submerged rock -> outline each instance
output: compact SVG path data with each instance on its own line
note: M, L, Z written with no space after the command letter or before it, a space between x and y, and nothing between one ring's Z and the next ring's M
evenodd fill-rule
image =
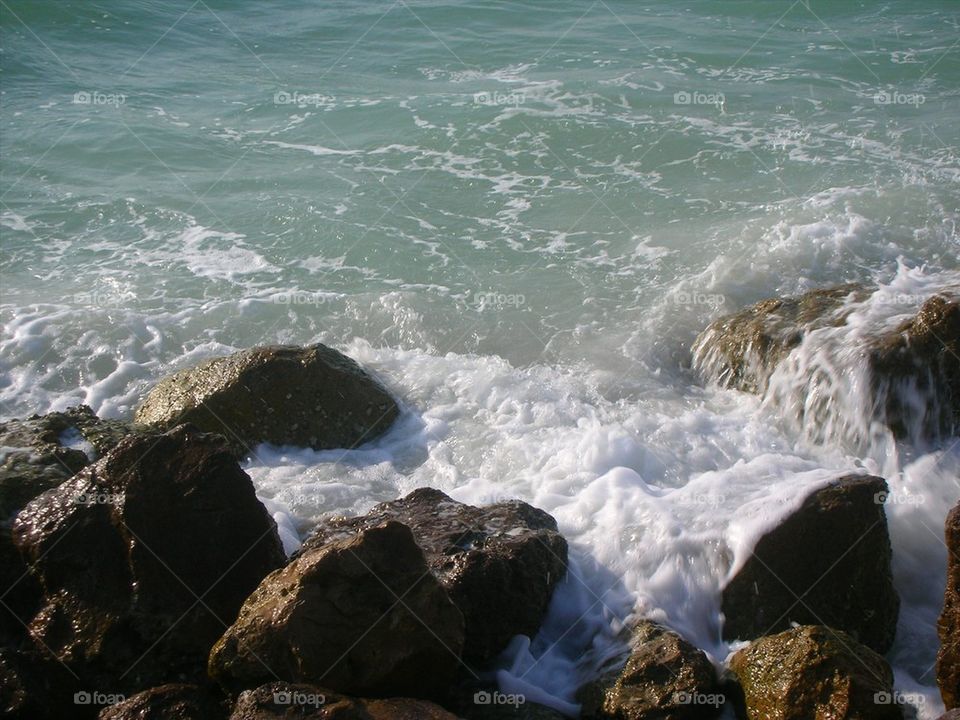
M846 632L875 651L885 653L893 643L899 607L899 598L893 583L891 567L891 548L883 503L887 492L886 482L878 476L843 476L832 484L812 493L798 510L777 527L760 538L751 556L722 591L722 608L725 618L723 633L725 639L750 639L789 628L793 624L827 623Z
M717 717L725 699L718 686L714 668L704 653L673 632L651 621L643 620L635 629L631 642L631 652L625 666L587 685L578 692L578 699L582 704L582 716L585 720L600 719L623 720L695 720Z
M457 502L438 490L421 487L402 499L379 505L363 516L333 520L321 524L304 544L304 548L319 548L334 540L348 537L389 520L395 520L409 526L433 573L463 614L466 625L464 656L468 663L484 664L501 652L512 637L520 633L532 638L538 630L548 607L554 588L566 573L567 543L557 530L556 521L548 514L520 501L505 502L479 508Z
M853 309L849 303L865 300L871 292L859 285L845 285L834 288L813 291L795 298L766 300L710 323L694 343L694 364L705 377L722 385L756 393L767 394L773 372L784 365L792 351L817 330L819 359L794 359L798 375L787 388L771 388L774 399L802 419L818 440L830 426L862 442L872 433L871 423L876 421L888 427L895 437L918 441L956 434L960 427L960 292L945 292L926 300L915 316L892 328L863 329L839 334L828 329L845 325ZM858 396L854 418L836 418L851 394ZM842 377L856 375L849 386L843 384Z
M922 436L931 437L941 433L954 435L960 432L960 295L935 295L922 305L917 315L876 340L869 350L870 365L877 384L882 386L876 394L885 400L881 410L886 422L898 437ZM929 400L919 412L916 406L914 390ZM910 388L910 396L905 397L895 386Z
M730 661L730 668L736 675L741 686L748 720L903 720L902 710L893 691L893 673L884 658L843 632L828 627L806 625L757 640L735 654Z
M97 720L223 720L227 714L226 710L212 694L195 685L183 684L167 684L144 691L102 710Z
M63 411L0 422L0 446L4 455L0 467L0 522L8 520L37 495L59 484L83 468L97 456L104 454L130 433L132 428L120 421L99 419L85 404ZM67 445L72 434L74 440L88 444L88 451Z
M241 693L234 708L229 720L281 720L293 717L314 720L456 720L456 716L428 701L407 698L365 699L348 697L314 685L274 682Z
M941 645L937 657L937 679L944 705L948 710L960 706L960 503L948 513L945 525L945 533L948 556L947 579L943 609L938 621L938 631Z
M696 339L693 349L696 365L720 385L762 394L774 369L794 348L801 344L805 334L823 327L842 325L846 320L845 302L850 298L863 299L869 294L864 286L857 284L848 284L830 288L811 291L798 297L768 299L712 322Z
M202 674L209 648L234 618L244 599L266 574L286 562L274 522L255 495L251 479L242 471L221 437L183 426L164 434L134 436L125 440L96 463L31 502L17 517L13 528L14 540L42 583L43 607L30 622L30 633L74 673L104 692L115 693Z
M291 682L313 683L352 695L382 697L396 696L435 697L447 688L456 674L463 646L463 616L429 570L408 526L391 521L316 549L306 550L286 567L269 575L243 605L238 618L211 650L209 662L209 675L229 689L251 688L278 678Z
M164 378L149 392L135 412L137 425L163 429L188 421L204 431L221 433L242 452L261 442L304 446L316 449L349 448L374 439L388 429L399 413L396 403L382 386L349 357L318 343L308 347L282 346L258 347L214 359Z

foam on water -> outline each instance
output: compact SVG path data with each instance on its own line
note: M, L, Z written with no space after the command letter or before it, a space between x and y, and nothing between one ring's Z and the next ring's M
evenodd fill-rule
M85 402L103 416L127 417L159 376L207 358L265 342L327 342L375 369L405 404L401 419L384 438L352 452L260 447L246 463L289 551L325 513L357 513L427 484L475 505L518 497L554 513L571 544L571 569L537 638L517 640L499 667L500 684L570 712L576 686L624 649L621 630L632 614L661 618L722 661L730 648L719 639L719 590L757 539L811 490L841 471L875 472L887 476L896 579L904 601L893 659L901 692L925 692L924 719L937 716L931 666L944 579L943 516L957 496L958 450L947 443L922 448L872 432L845 373L819 386L834 419L816 430L784 413L831 351L911 312L916 304L883 304L881 294L928 296L959 271L956 73L951 73L952 7L893 0L880 9L794 6L786 12L753 4L598 3L385 6L361 0L339 7L275 6L265 35L261 6L242 2L212 13L132 4L89 16L81 4L67 14L33 3L4 18L4 186L0 385L3 416L21 416ZM692 340L712 319L764 298L850 281L879 284L880 290L854 308L845 328L811 338L779 373L766 399L704 386L690 370ZM70 102L82 88L126 95L116 108ZM876 92L897 89L926 96L923 104L878 106ZM722 103L678 103L680 92L724 93ZM75 77L54 64L48 47L76 71ZM158 24L176 29L156 43Z

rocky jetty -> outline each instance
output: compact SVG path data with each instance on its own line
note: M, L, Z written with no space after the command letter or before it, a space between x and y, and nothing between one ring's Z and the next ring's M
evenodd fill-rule
M550 515L523 502L504 502L479 508L455 501L438 489L420 488L401 499L379 505L363 516L323 522L304 544L305 549L322 547L333 540L345 538L387 521L397 521L409 526L418 545L424 552L428 566L463 615L466 625L464 657L468 663L484 664L501 652L512 637L521 634L533 637L539 629L556 585L566 573L567 543L557 530L557 523Z
M760 539L751 556L722 591L722 608L725 618L722 635L727 639L750 639L787 629L794 625L825 624L844 631L873 650L884 653L892 646L900 603L891 572L891 548L883 502L887 495L886 481L874 476L843 476L830 485L812 493L800 508Z
M374 439L387 430L399 414L398 406L383 386L351 359L331 348L318 344L307 347L285 346L262 346L207 361L164 378L151 390L136 410L135 422L138 427L165 430L182 423L191 423L203 431L222 433L240 453L246 453L258 443L267 442L279 445L297 445L316 449L351 448Z
M291 561L284 556L276 527L237 460L239 450L263 441L320 448L356 446L387 430L399 410L384 388L349 359L323 346L279 347L258 348L214 360L161 381L138 409L136 426L99 419L86 407L0 424L0 442L5 446L0 495L8 521L0 526L0 713L13 718L268 720L293 717L339 720L558 719L557 711L517 696L516 702L491 702L497 691L491 668L514 636L536 637L567 564L568 545L550 514L517 500L477 508L425 487L357 516L322 519ZM880 655L893 644L899 604L891 573L891 549L884 507L888 486L879 476L847 475L809 494L800 507L762 537L722 590L723 638L753 641L733 656L721 677L706 654L669 628L645 619L632 626L629 653L578 692L585 720L705 720L718 717L729 702L747 719L900 718L901 707L892 691L892 672ZM851 303L866 295L859 286L844 287L760 305L708 330L702 345L725 383L758 392L806 333L841 326ZM907 378L919 387L925 376L952 404L954 368L938 347L949 351L957 304L941 296L928 301L918 315L868 347L878 377ZM959 506L948 517L946 535L951 552L936 674L948 709L958 704ZM893 429L916 422L888 403L883 415Z

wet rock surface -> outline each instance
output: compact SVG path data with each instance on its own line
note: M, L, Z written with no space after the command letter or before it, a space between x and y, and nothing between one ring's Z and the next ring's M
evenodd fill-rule
M631 637L631 652L624 666L583 687L578 693L584 719L639 720L656 720L667 718L674 720L693 720L717 717L725 699L718 686L714 668L704 653L667 628L644 619L638 624Z
M97 720L225 720L228 711L222 706L222 700L203 688L188 684L168 684L140 692L133 696L101 710Z
M348 697L314 685L274 682L241 693L229 720L278 720L292 718L307 720L456 720L457 716L430 702L408 698L366 699Z
M127 438L100 460L28 504L14 520L13 540L40 582L43 593L42 606L29 624L34 639L88 685L112 694L202 675L209 647L236 616L243 601L265 575L285 562L275 523L257 499L250 478L242 471L221 437L183 426L161 435L140 435Z
M915 317L904 322L891 332L879 337L869 350L869 357L876 384L883 386L876 395L885 399L881 413L897 437L935 437L942 434L953 435L960 433L960 294L934 296L924 303ZM913 399L917 390L929 399L921 413L917 412ZM908 396L896 390L902 385L911 388Z
M426 698L442 695L457 673L463 645L463 616L428 569L422 552L408 527L393 520L341 540L305 551L286 567L268 576L242 606L238 619L210 651L209 675L230 689L252 688L279 677L284 681L312 683L352 695L382 697L401 695Z
M858 358L865 360L864 383L868 395L866 411L890 429L895 437L919 440L955 435L960 427L960 292L945 292L928 298L913 317L892 328L880 328L855 340L860 344ZM812 291L798 297L768 299L713 322L700 334L693 347L695 365L709 379L721 385L755 393L764 393L774 371L810 332L846 324L851 311L848 301L861 301L873 292L861 285L843 285L838 287ZM838 354L850 352L848 344L838 341L830 350L832 364L848 372ZM816 421L825 424L830 422L821 409ZM808 379L809 388L815 388L815 377Z
M893 693L893 673L883 658L845 633L823 626L803 626L781 633L761 638L735 654L730 660L730 667L741 683L747 720L903 720L902 710Z
M304 548L318 548L333 540L349 537L365 529L392 519L409 526L433 573L463 614L466 624L465 658L469 663L484 664L501 652L512 637L520 633L532 638L539 629L556 585L566 573L567 545L551 515L522 502L511 501L478 508L455 501L437 489L420 488L401 499L379 505L363 516L323 522L305 543Z
M319 344L307 347L283 346L264 346L213 359L161 379L136 410L135 423L160 430L188 421L204 431L221 433L243 454L260 442L310 447L315 449L350 448L374 439L387 430L399 414L397 405L380 383L348 357L331 348Z
M938 631L940 642L936 668L937 679L943 701L947 710L960 707L960 503L948 513L945 524L945 537L948 554L947 579L943 609L939 618Z
M722 591L722 608L725 618L722 635L726 639L750 639L788 629L792 623L804 625L824 622L844 631L875 651L885 653L893 644L899 608L899 597L894 586L891 568L892 553L883 502L887 492L886 482L881 478L870 476L843 476L828 486L812 493L800 508L758 541L752 555Z
M32 499L41 493L59 484L83 468L98 456L106 453L132 431L129 425L118 420L104 420L97 417L89 407L82 405L63 411L0 422L0 447L2 451L2 463L0 467L0 522L9 520ZM65 443L71 439L88 444L88 452Z
M698 336L693 349L697 365L710 368L713 380L724 386L762 394L775 367L796 347L801 344L805 334L819 328L841 325L847 320L844 305L849 298L864 299L869 293L866 287L858 284L848 284L840 286L812 291L796 297L767 299L713 322Z

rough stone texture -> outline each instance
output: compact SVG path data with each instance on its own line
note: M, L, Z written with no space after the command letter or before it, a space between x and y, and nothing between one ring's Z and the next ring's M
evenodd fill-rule
M280 346L258 347L208 361L161 379L136 410L135 421L138 425L163 429L188 421L205 431L222 433L242 453L261 442L307 446L317 449L350 448L373 439L387 430L399 413L397 405L384 388L351 359L332 349L320 344L308 347Z
M45 604L30 623L30 633L91 686L113 694L203 674L208 649L235 617L243 601L265 575L286 562L274 522L256 497L249 477L242 471L221 437L183 426L162 435L130 437L93 465L32 501L15 519L13 538L41 581Z
M31 500L41 493L59 484L94 460L82 450L63 446L62 441L64 433L72 430L92 445L97 456L105 453L132 431L128 425L120 421L99 419L85 404L63 411L0 422L0 445L3 455L0 467L0 523L11 518Z
M99 720L221 720L226 717L227 711L212 694L195 685L183 684L167 684L141 692L121 702L103 709L99 714Z
M278 720L292 718L307 720L457 720L456 716L430 702L408 698L368 699L350 698L313 685L276 682L241 693L229 720Z
M938 630L941 645L937 656L937 680L945 706L948 710L960 706L960 503L948 513L945 525L945 534L948 553L947 581L943 609L938 622Z
M845 322L844 303L851 295L857 299L865 298L868 292L863 285L847 284L831 288L815 290L793 298L775 298L765 300L714 321L698 336L693 349L696 364L702 368L712 368L713 380L726 387L731 387L754 393L763 392L776 365L801 343L805 333L822 327L839 326Z
M209 675L230 689L251 688L279 677L285 681L321 684L335 691L363 696L386 697L397 695L434 697L448 686L458 668L463 645L463 617L436 579L432 576L409 528L399 522L388 522L352 537L304 553L284 568L267 577L245 603L236 622L213 647L209 663Z
M333 540L351 536L364 529L392 519L410 526L418 545L423 549L430 568L463 614L466 624L465 660L472 664L484 664L497 655L514 635L521 634L533 637L538 630L548 607L554 588L566 573L567 543L557 531L556 522L550 515L523 502L514 501L478 508L455 501L437 489L420 488L401 499L379 505L363 516L333 520L321 524L305 544L305 548L318 548Z
M750 639L789 628L793 624L827 623L846 632L877 652L885 653L893 643L899 608L899 598L893 583L891 568L891 548L883 503L887 490L886 482L881 477L851 475L839 478L836 482L811 494L797 511L759 540L751 557L723 590L722 609L725 616L724 639Z
M873 416L889 427L895 436L919 439L954 435L960 428L960 292L947 292L929 298L913 318L864 342L863 351L867 361ZM811 332L820 328L843 325L850 312L845 305L847 298L863 301L871 292L861 285L843 285L834 288L815 290L795 298L769 299L714 321L698 337L693 348L695 364L703 374L722 385L756 393L763 393L775 368ZM917 392L923 393L925 403L916 403Z
M802 626L779 634L761 638L735 654L729 664L742 686L748 720L903 720L901 706L893 702L893 673L883 658L845 633L822 626Z
M584 719L639 720L693 720L718 717L724 698L719 689L714 668L704 653L673 632L653 622L644 620L635 629L631 642L632 649L625 666L581 688L578 694Z

